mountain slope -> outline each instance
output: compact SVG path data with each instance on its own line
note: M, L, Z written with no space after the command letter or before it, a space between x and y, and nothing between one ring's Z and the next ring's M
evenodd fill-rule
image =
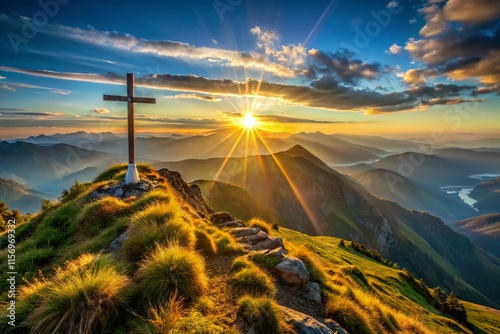
M247 333L253 329L257 333L268 333L271 328L275 333L291 334L322 329L321 333L345 333L335 320L354 333L401 333L408 334L498 332L498 311L466 302L467 320L457 318L430 300L440 290L427 287L404 270L398 270L383 264L355 250L352 245L331 237L314 237L284 228L270 232L283 239L288 252L308 272L308 281L317 285L322 293L318 302L308 299L312 289L287 283L273 268L273 258L265 252L249 252L232 235L252 229L221 229L207 218L221 217L228 214L214 214L201 197L197 187L187 185L176 172L161 170L157 172L146 166L141 166L142 182L136 186L123 186L119 182L127 165L113 167L99 175L100 182L83 184L73 188L56 204L17 228L16 236L18 288L21 293L16 299L15 327L7 324L6 310L10 299L5 292L0 297L0 329L1 333L53 332L84 333ZM1 256L7 256L7 234L0 235ZM441 293L436 296L445 297L458 308L462 303L451 295L447 296ZM4 280L0 284L3 292L8 290L8 282ZM148 232L145 239L136 239L145 228ZM139 241L131 252L130 240ZM250 291L252 296L240 298L245 291ZM184 243L182 247L172 243L172 239ZM171 235L162 234L169 229L175 229ZM156 276L155 268L166 269ZM5 272L7 268L4 260L0 265ZM280 255L281 247L271 251ZM261 287L270 289L262 293Z
M33 213L39 210L43 199L47 199L51 200L55 198L53 196L28 187L15 181L0 178L0 201L5 202L10 209L16 209L24 213Z
M479 216L459 221L456 222L450 225L454 230L467 236L477 245L494 255L500 258L500 213L495 214L491 214Z
M473 205L482 213L495 213L500 212L500 177L498 177L493 179L484 181L478 185L473 189L469 195L472 198L479 201Z
M322 164L303 148L296 147L291 150L271 155L228 159L219 175L226 182L240 186L288 222L290 228L313 235L329 235L351 240L358 240L379 251L384 255L408 268L419 277L425 277L427 282L434 285L445 285L445 281L456 282L454 289L458 286L466 286L465 290L461 292L464 297L494 305L500 302L500 289L494 281L500 279L500 271L498 259L492 259L480 249L472 245L468 239L454 232L439 219L426 213L407 210L394 203L378 199L372 196L361 186ZM223 159L208 159L159 164L167 168L179 170L188 180L200 178L213 178L224 163ZM474 273L482 272L480 279Z
M231 184L218 181L204 180L197 180L191 183L198 186L201 190L205 199L210 206L217 209L217 211L226 211L244 220L248 220L252 218L260 218L265 220L270 223L276 223L282 226L287 226L287 222L281 217L270 210L266 206L251 195L242 188Z
M373 195L393 201L408 209L414 209L427 212L437 216L447 223L453 222L457 220L473 216L476 212L458 198L452 197L440 191L434 192L423 188L416 185L411 181L397 173L388 170L380 169L375 169L349 175L366 188Z

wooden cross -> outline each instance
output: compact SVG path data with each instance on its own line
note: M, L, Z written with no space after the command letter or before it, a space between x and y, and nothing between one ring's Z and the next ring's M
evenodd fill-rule
M135 163L135 143L134 120L134 103L141 103L156 104L156 98L136 97L134 95L134 73L127 73L127 96L103 95L103 100L108 101L113 101L128 102L128 137L129 159L128 169L125 178L125 183L130 184L139 183L139 175Z

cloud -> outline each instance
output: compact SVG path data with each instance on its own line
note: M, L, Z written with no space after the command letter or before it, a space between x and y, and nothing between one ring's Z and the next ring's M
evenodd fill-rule
M49 112L36 112L22 111L25 109L7 108L1 108L2 114L5 115L27 116L36 117L59 117L67 115L65 113Z
M500 84L495 84L497 85L494 85L479 87L472 92L472 95L476 96L477 95L481 95L495 93L500 96Z
M403 78L404 82L411 85L420 85L425 84L425 80L422 74L422 71L415 69L410 69L404 73Z
M426 37L430 37L441 33L447 30L448 26L444 18L444 14L442 8L434 4L427 7L423 7L418 11L424 15L426 19L426 23L420 31L420 35Z
M299 118L291 117L280 115L267 115L253 114L254 118L255 118L259 121L263 122L286 123L314 124L327 124L350 123L354 122L331 121L323 120L318 120ZM242 113L236 112L218 111L215 113L225 116L231 117L240 118L244 116Z
M396 1L390 1L386 6L386 8L394 8L398 6L400 4Z
M264 54L279 63L284 64L292 68L303 64L307 55L305 47L301 44L276 46L279 42L279 38L278 34L272 31L267 31L258 26L256 26L249 31L257 37L257 47L264 52Z
M356 89L352 87L344 86L332 76L324 76L311 82L308 86L282 84L262 80L248 79L242 82L225 79L211 79L193 75L150 74L136 79L135 83L138 86L164 90L169 90L220 96L243 96L260 97L308 107L332 110L357 111L368 113L374 113L391 112L407 110L415 110L419 102L418 98L410 90L398 92L381 93L368 89ZM87 81L94 79L100 83L125 84L124 78L112 73L104 75L79 73L75 74L38 70L27 70L8 68L12 71L35 75L68 80ZM3 70L7 70L4 66Z
M92 112L100 114L108 114L110 111L108 109L102 108L95 108L91 110Z
M22 83L5 82L1 88L11 91L16 91L15 87L16 88L32 89L36 89L49 90L50 92L62 95L68 95L72 93L72 91L41 86ZM9 71L9 67L0 67L0 71L1 70Z
M15 111L17 112L25 110L26 109L20 108L6 108L0 107L0 111Z
M390 46L390 48L386 51L392 54L400 54L403 48L404 47L397 45L395 42L394 44Z
M318 75L331 76L340 81L347 84L355 84L361 79L372 80L376 79L380 74L389 70L378 63L366 63L358 59L354 59L354 53L346 49L341 49L334 53L327 53L314 49L309 49L310 61L309 77L317 77Z
M170 99L197 99L206 101L213 102L221 101L221 99L215 96L209 95L194 94L194 93L189 94L183 93L184 94L168 95L163 96L163 98Z
M267 72L280 77L296 77L296 71L278 62L294 63L299 60L299 55L300 47L296 46L284 46L280 49L272 50L270 54L263 55L255 52L243 52L217 48L207 47L197 47L183 42L165 40L161 41L152 41L136 37L129 34L121 34L117 32L103 31L99 31L91 27L87 29L76 28L62 25L49 26L55 34L92 44L143 54L152 54L157 56L177 58L181 60L202 60L220 64L225 66L250 68ZM268 61L268 56L272 56L277 62Z
M8 85L6 84L4 84L0 87L3 89L11 92L15 92L16 90Z
M6 79L6 77L2 76L0 76L0 80Z
M486 85L494 85L500 81L500 66L498 60L500 56L500 3L493 1L475 1L449 0L442 10L435 4L422 8L420 12L425 13L426 25L421 29L422 39L410 38L407 42L405 48L413 58L424 63L427 67L426 71L433 71L436 76L443 75L452 80L476 80ZM437 13L433 17L430 13Z
M484 102L484 99L475 99L449 98L432 98L434 99L420 101L422 102L420 103L425 106L442 105L448 105L466 103L480 102Z
M448 21L465 22L463 23L478 24L485 23L496 19L500 17L500 2L493 0L476 0L472 1L468 0L449 0L444 7L444 15Z
M416 24L417 23L417 19L415 18L413 18L409 20L409 23L412 24Z

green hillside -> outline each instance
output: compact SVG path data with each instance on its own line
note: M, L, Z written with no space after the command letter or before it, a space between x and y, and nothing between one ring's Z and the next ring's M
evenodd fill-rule
M301 263L307 273L307 282L317 284L321 293L319 301L309 301L310 288L285 279L279 272L273 252L286 252L280 247L270 252L251 251L252 244L236 235L253 229L240 228L218 225L221 218L233 219L227 214L213 212L200 195L198 187L187 185L177 173L166 170L155 171L147 166L140 166L139 170L144 180L138 185L128 186L119 184L127 165L119 165L104 171L93 183L78 184L64 194L61 201L45 208L41 213L27 222L16 226L16 255L15 268L17 272L15 327L10 325L5 313L9 302L9 282L2 280L0 333L227 333L300 333L312 323L324 333L344 332L342 327L351 333L500 333L500 323L497 310L470 303L463 304L453 295L444 294L440 289L429 288L406 271L393 268L377 253L365 248L360 254L351 243L332 237L309 236L286 228L274 230L263 221L250 221L267 240L282 240L291 260ZM8 238L6 233L0 236L1 256L8 257ZM2 262L0 270L7 272L6 262Z
M242 158L195 160L167 163L159 165L180 171L186 179L214 178L218 171L227 182L241 187L269 209L283 218L290 228L311 235L328 235L361 242L378 251L418 277L423 277L430 285L440 285L457 292L459 286L464 299L497 307L500 303L500 287L497 283L500 278L499 260L473 245L466 237L455 232L436 217L424 212L405 209L395 203L374 197L356 182L331 169L302 147L296 146L289 150L272 155L251 156L246 159ZM236 200L219 191L220 201L228 203Z

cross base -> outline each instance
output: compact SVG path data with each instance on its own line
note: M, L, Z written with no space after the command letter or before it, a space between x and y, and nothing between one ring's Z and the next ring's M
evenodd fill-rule
M128 167L128 169L125 176L125 184L129 185L130 184L135 184L139 182L140 178L139 179L139 174L138 172L135 164L129 164Z

